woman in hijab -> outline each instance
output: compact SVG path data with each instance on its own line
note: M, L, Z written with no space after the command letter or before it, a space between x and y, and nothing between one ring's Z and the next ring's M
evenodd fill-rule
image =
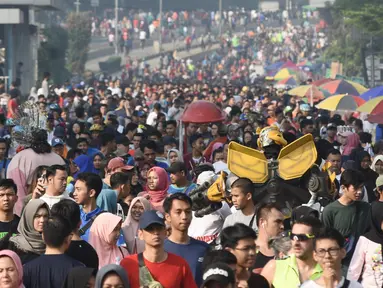
M88 172L97 174L97 170L94 168L93 164L93 160L92 158L87 156L88 155L78 155L73 161L77 166L79 168L78 171L72 176L76 179L79 174L82 173Z
M40 255L44 254L45 250L45 244L42 238L42 228L44 223L47 219L49 215L49 208L47 204L42 200L38 199L33 199L26 205L21 217L19 224L17 229L19 234L11 237L9 241L9 249L17 253L20 257L23 265L28 262L36 258Z
M21 261L18 255L14 252L10 250L3 250L1 251L0 252L0 269L3 271L7 271L4 276L3 272L2 274L3 274L2 278L6 278L7 282L8 282L6 286L8 288L24 288L23 281L23 269Z
M95 288L112 287L120 287L129 288L130 286L129 282L128 277L125 271L121 266L114 264L112 264L105 266L97 272Z
M371 169L380 175L383 175L383 155L377 155L374 159L371 166Z
M105 157L104 156L102 153L96 153L93 157L93 162L94 172L92 173L97 173L95 174L100 175L101 171L102 171L102 167L103 163L102 163Z
M210 161L212 164L214 160L214 156L213 155L215 151L221 148L223 148L224 144L222 143L215 143L213 146L211 152L212 150L211 154Z
M118 264L123 258L129 254L124 248L118 247L116 243L120 236L120 232L122 223L122 219L118 216L111 213L105 212L96 217L90 229L89 242L97 252L99 259L99 269L106 265L114 263Z
M62 288L86 288L90 287L93 288L95 284L95 279L97 272L97 270L93 268L81 267L74 267L68 274Z
M348 160L353 149L354 149L360 146L360 140L358 134L349 132L348 134L339 135L339 140L342 145L341 147L342 157L342 162L346 161Z
M167 161L169 166L169 168L171 164L178 161L179 162L183 162L183 158L179 150L175 149L170 149L167 154Z
M364 176L365 182L364 180L364 185L367 191L368 197L368 202L370 203L377 199L376 198L374 192L375 186L376 188L375 182L379 175L374 171L370 168L371 162L371 158L370 154L366 151L362 151L356 154L356 163L359 171L361 171Z
M144 212L152 209L150 203L146 198L142 197L137 197L132 200L127 217L122 226L123 233L127 248L130 254L137 254L143 252L145 247L144 241L140 240L137 235L138 235L139 220L141 216Z
M164 168L156 167L152 167L148 172L146 190L138 195L147 198L151 204L154 209L163 213L163 203L168 194L167 192L169 187L169 178L167 173Z
M371 220L370 231L359 238L348 271L347 279L359 281L360 277L362 279L361 283L363 287L374 287L379 288L383 287L383 212L382 214L383 206L383 202L373 202L371 208Z

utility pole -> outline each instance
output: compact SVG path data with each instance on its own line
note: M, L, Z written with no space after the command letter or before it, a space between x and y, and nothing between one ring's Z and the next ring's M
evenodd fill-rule
M374 46L373 48L374 40L372 35L371 39L371 43L370 41L371 47L370 46L371 52L371 83L372 87L370 88L374 88L375 86L375 63Z
M118 0L115 0L115 54L118 55Z
M162 20L163 0L159 0L159 51L161 54L162 50Z
M223 21L222 16L223 16L222 9L222 0L219 0L219 37L223 36L222 35L222 19Z
M78 0L75 2L74 3L76 6L76 13L79 14L80 10L80 3L81 5L80 0Z

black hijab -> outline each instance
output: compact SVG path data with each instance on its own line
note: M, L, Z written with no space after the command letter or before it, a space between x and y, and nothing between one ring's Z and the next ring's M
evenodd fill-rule
M371 208L371 219L370 230L364 236L371 241L382 245L382 248L383 246L383 231L381 227L383 220L383 202L382 202L377 201L372 203ZM382 249L382 256L383 254L383 248Z
M97 270L93 268L81 267L76 267L71 270L68 274L65 280L64 284L62 288L85 288L89 280L92 276L96 277Z

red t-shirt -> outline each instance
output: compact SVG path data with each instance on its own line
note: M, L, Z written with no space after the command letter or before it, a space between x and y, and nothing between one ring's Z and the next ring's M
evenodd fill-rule
M168 257L164 262L158 263L154 263L150 262L144 258L144 261L146 266L150 272L154 280L159 281L164 288L198 288L194 280L193 275L189 266L187 262L182 258L172 253L168 253ZM124 268L127 273L131 288L140 288L138 258L137 254L136 254L125 257L121 262L120 265Z

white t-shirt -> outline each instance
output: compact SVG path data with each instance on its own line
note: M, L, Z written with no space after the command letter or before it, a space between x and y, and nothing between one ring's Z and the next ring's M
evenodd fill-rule
M139 39L141 40L145 40L146 38L146 31L142 30L141 30L139 34Z
M188 232L189 236L207 243L211 243L218 237L222 230L225 220L231 213L230 208L226 202L222 202L223 204L222 208L210 214L200 218L194 216L194 211L193 214L193 218L190 226Z
M309 280L305 282L299 287L304 288L320 288L325 287L316 283L312 280ZM349 280L350 282L348 288L363 288L363 287L360 283L353 280ZM337 288L342 288L344 284L345 279L343 276L341 280L336 287Z
M241 223L247 225L248 227L250 223L253 218L253 221L252 227L254 231L257 231L258 228L256 224L256 219L254 215L255 214L247 216L243 214L244 213L240 210L236 210L233 214L229 215L225 220L223 227L223 229L229 226L232 226L236 224L237 223ZM233 209L230 210L233 211Z

